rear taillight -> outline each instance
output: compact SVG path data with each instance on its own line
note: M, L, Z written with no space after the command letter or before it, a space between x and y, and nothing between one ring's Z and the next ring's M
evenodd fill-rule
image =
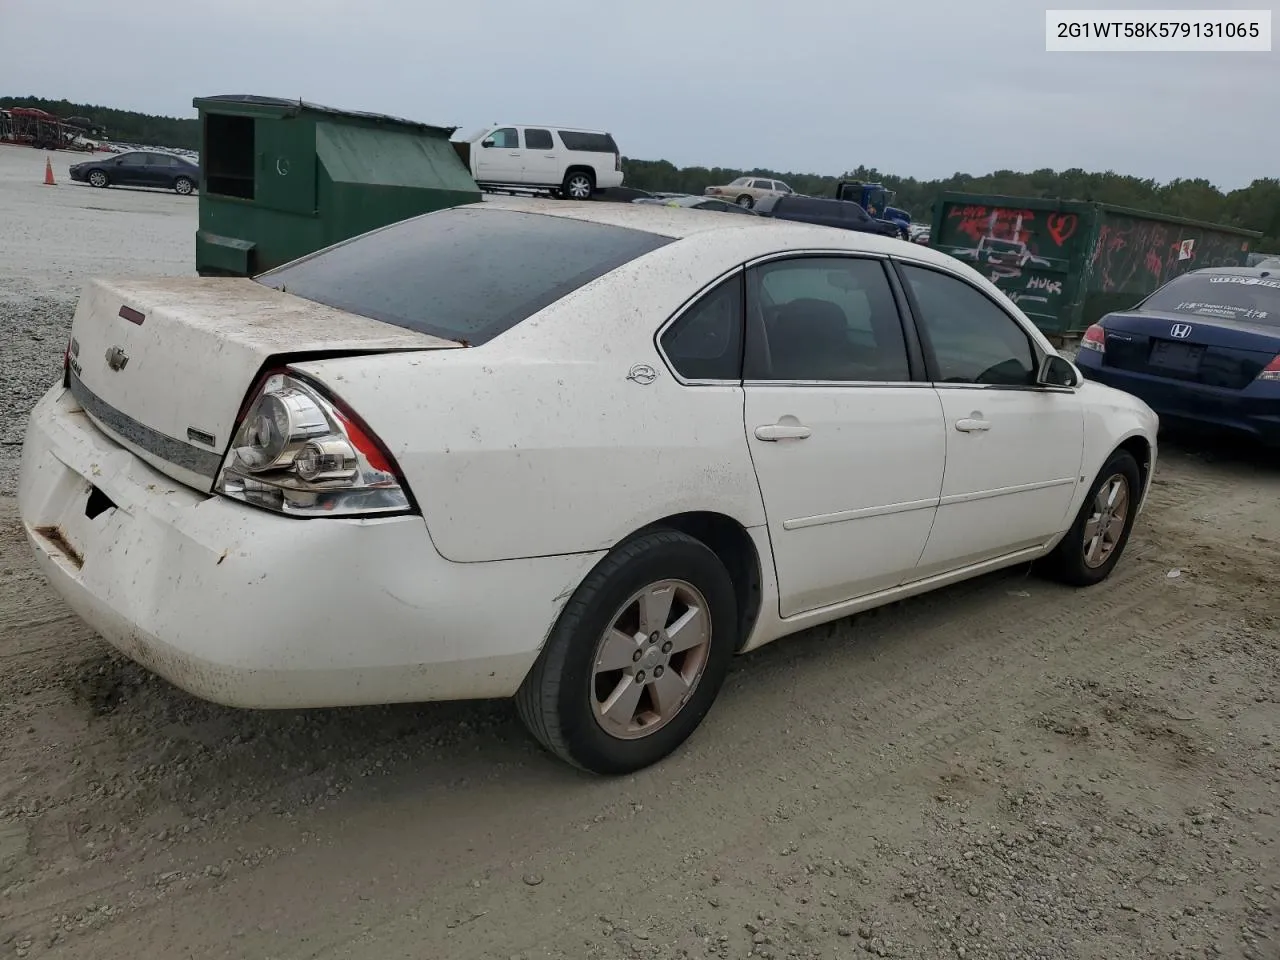
M1280 381L1280 354L1277 354L1258 375L1256 379L1266 381Z
M1095 351L1101 353L1105 353L1105 332L1103 327L1098 324L1092 324L1084 333L1081 343L1081 348Z
M241 416L214 488L217 493L274 511L299 517L381 515L410 512L413 508L405 483L390 454L367 426L340 402L301 378L280 370L264 377Z
M70 388L70 368L71 346L71 338L69 337L67 345L64 351L63 386L65 390Z
M622 166L620 153L615 152L615 172L622 172Z

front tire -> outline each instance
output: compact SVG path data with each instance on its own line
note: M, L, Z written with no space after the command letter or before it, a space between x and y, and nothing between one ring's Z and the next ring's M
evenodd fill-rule
M703 543L678 531L662 529L642 534L618 546L597 564L567 602L537 661L515 697L522 722L545 749L569 763L600 775L623 775L654 764L676 750L702 722L725 679L737 642L737 602L732 580L718 557Z
M192 194L194 188L194 183L189 177L178 177L174 183L174 191L180 195L185 196Z
M94 187L101 188L105 188L108 184L108 177L103 171L95 170L89 174L87 179L89 184Z
M1141 495L1141 476L1136 459L1125 450L1117 450L1107 460L1094 482L1072 526L1055 549L1046 559L1046 571L1056 579L1074 586L1091 586L1106 579L1119 561L1133 528Z
M754 208L754 201L752 197L744 194L738 197L735 202L739 206L749 210Z
M595 186L594 180L590 174L583 171L575 170L566 174L561 189L561 196L567 199L581 201L590 200L594 194Z

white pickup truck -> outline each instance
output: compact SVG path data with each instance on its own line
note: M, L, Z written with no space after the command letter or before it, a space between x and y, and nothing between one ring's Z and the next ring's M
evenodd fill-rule
M621 186L623 182L621 156L614 138L607 132L564 127L514 124L488 126L465 139L453 142L455 149L479 186L484 190L520 193L547 193L567 199L588 200L603 190Z

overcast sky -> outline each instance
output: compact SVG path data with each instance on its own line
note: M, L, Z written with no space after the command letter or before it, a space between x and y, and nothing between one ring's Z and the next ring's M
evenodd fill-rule
M860 164L927 179L963 172L1074 166L1156 178L1205 177L1227 189L1276 173L1280 149L1280 52L1243 54L1052 54L1044 52L1044 3L1027 0L797 0L763 3L752 0L572 0L420 2L405 0L129 0L0 0L0 94L46 96L175 116L193 116L192 96L246 92L293 98L471 129L490 122L552 123L608 129L628 156L696 164L836 174ZM1222 8L1253 5L1219 0L1097 3L1053 7Z

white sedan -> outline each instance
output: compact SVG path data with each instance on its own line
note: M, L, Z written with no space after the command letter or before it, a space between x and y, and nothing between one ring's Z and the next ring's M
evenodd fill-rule
M1097 584L1115 568L1153 478L1158 418L1138 399L1082 378L1009 299L971 268L936 251L881 236L747 217L713 216L659 206L492 199L399 222L250 279L172 279L89 283L75 314L62 380L37 403L26 431L19 494L22 521L43 572L71 607L119 650L192 694L231 706L281 708L513 696L534 737L559 757L599 774L633 771L665 757L693 732L712 705L733 655L820 623L1032 559L1072 585Z

